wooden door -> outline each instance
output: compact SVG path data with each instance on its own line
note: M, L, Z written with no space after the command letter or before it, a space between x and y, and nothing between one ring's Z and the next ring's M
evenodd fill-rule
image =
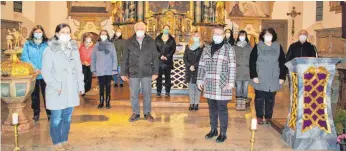
M262 20L262 29L267 28L273 28L276 32L278 37L277 41L281 44L285 52L287 52L288 46L287 48L288 32L288 21L286 20Z

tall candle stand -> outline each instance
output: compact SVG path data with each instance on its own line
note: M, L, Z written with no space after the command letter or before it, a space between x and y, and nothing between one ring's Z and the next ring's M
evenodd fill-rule
M257 127L257 119L255 118L254 117L251 121L251 128L250 129L252 134L251 137L250 141L251 143L250 151L253 151L254 149L255 135L255 134Z
M14 133L15 145L15 149L14 147L13 151L20 151L20 149L18 143L18 135L19 137L18 132L18 128L19 124L13 124L14 128Z

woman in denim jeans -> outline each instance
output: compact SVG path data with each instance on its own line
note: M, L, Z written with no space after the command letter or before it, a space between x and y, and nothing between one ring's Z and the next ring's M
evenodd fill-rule
M238 32L238 37L234 46L237 61L236 63L237 67L236 78L236 110L245 110L246 108L246 103L248 95L248 86L250 78L249 67L249 61L250 55L252 48L250 44L247 36L247 32L243 30L242 30Z
M80 98L79 94L84 94L84 76L82 70L82 66L76 41L70 39L71 30L70 26L66 24L59 24L56 28L54 37L48 42L48 46L45 51L43 56L42 73L43 78L47 85L46 90L46 105L47 109L51 110L50 130L50 134L56 151L63 151L72 149L70 145L67 144L69 131L70 131L71 118L74 107L80 105Z

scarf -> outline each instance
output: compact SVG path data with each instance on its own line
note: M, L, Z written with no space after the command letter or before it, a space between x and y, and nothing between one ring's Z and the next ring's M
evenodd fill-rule
M109 44L106 42L99 42L98 52L99 51L103 51L106 53L104 54L109 54L110 52L108 49L107 45Z
M248 43L245 41L238 41L237 43L237 47L238 46L242 48L244 48Z
M72 51L77 51L78 49L76 42L73 40L70 41L66 43L62 43L58 40L52 39L54 40L49 41L48 44L50 48L54 51L60 51L64 53L69 59L72 57Z
M33 39L33 40L36 45L40 45L42 43L43 39L42 38L40 39Z

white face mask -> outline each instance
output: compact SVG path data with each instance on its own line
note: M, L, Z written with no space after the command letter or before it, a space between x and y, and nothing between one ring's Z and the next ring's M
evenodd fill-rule
M139 37L143 37L145 33L143 30L139 30L137 31L136 32L136 36Z
M121 32L116 32L116 37L120 37L121 36Z
M272 38L274 38L270 35L271 36L267 35L265 36L264 37L264 41L267 42L272 42Z
M223 40L224 39L223 36L213 36L213 40L215 43L216 44L220 44Z
M299 41L302 43L306 42L307 38L307 36L305 35L300 35L299 37Z
M231 34L229 33L227 33L225 34L226 38L230 38Z
M86 38L85 42L88 43L90 43L92 41L91 38Z
M71 39L70 34L59 34L58 39L59 37L59 41L63 42L61 43L66 43L70 41Z
M105 35L101 35L100 37L102 41L103 41L107 40L107 36Z
M239 40L242 42L245 41L246 37L244 36L239 36Z

